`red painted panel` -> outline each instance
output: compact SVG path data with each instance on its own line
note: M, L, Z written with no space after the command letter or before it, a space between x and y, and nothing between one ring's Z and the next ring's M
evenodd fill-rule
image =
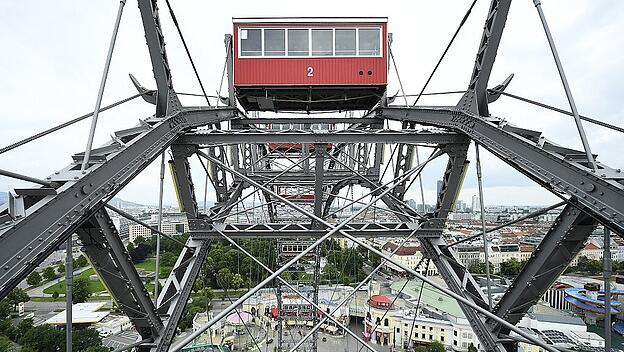
M345 85L349 86L368 85L387 85L387 48L384 40L382 45L383 55L379 57L305 57L297 58L291 57L277 58L251 57L239 58L238 53L238 28L242 26L257 27L266 27L270 26L287 27L302 26L306 27L347 26L382 26L382 39L387 37L386 23L285 23L281 24L273 23L267 24L255 23L253 24L234 24L234 85L239 86L271 86L312 85L324 86L331 85ZM310 66L313 75L308 75Z

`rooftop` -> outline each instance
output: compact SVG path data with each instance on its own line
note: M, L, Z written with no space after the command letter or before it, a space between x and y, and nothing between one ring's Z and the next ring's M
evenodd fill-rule
M420 251L420 246L418 245L414 245L410 246L402 246L396 251L394 255L399 256L406 256L413 255ZM400 246L392 242L386 242L388 243L384 244L382 248L387 251L393 252Z
M424 284L421 299L422 304L428 306L441 313L445 313L457 318L465 318L464 314L456 300L429 285ZM420 292L421 284L420 280L410 280L402 292L410 296L414 299L417 299ZM404 279L393 283L391 287L393 291L398 292L406 281Z
M93 324L100 321L110 314L110 311L98 311L107 304L104 302L88 302L86 303L78 303L73 305L72 310L72 324ZM66 325L66 310L63 311L55 315L44 322L44 324L59 325Z

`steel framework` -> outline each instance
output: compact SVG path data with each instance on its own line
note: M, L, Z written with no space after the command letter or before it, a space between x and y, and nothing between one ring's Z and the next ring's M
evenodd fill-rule
M145 89L133 78L140 96L155 106L155 114L139 122L137 126L115 132L108 144L72 156L72 163L42 179L2 170L0 174L36 183L37 187L11 190L8 203L0 209L0 297L4 297L61 244L76 232L85 252L114 298L142 336L137 349L155 351L178 350L229 312L263 286L275 279L281 316L284 310L281 294L295 290L294 284L279 275L294 271L302 259L314 258L311 295L303 292L314 328L300 341L287 346L280 337L279 348L296 350L310 335L310 350L316 350L318 325L334 317L318 310L319 244L333 236L343 236L400 266L402 265L361 240L368 237L418 238L426 259L436 265L448 288L439 288L456 298L485 351L512 351L516 342L508 339L511 331L548 350L553 350L514 327L531 306L536 303L577 254L589 234L599 224L621 236L624 232L624 174L599 162L593 154L561 146L547 140L540 132L514 126L489 113L488 105L498 98L510 81L489 90L487 86L512 0L492 0L468 88L455 106L428 106L390 105L385 97L376 108L360 117L253 118L237 108L233 84L232 37L226 35L228 97L217 97L227 105L206 106L190 107L181 105L173 86L156 0L138 0L156 85L155 91ZM471 140L561 199L566 205L523 270L492 309L485 294L442 235L450 211L454 208L469 163L467 153ZM170 164L181 210L189 220L190 236L155 303L150 299L108 214L107 202L168 148L171 156ZM174 345L175 331L213 239L230 240L248 238L278 239L279 269L271 272L268 263L261 264L271 275L227 308L197 332ZM433 211L426 213L408 205L404 196L425 166L434 158L449 157ZM216 193L215 206L202 212L199 205L188 159L198 156ZM418 146L433 149L431 156L414 166ZM238 210L250 195L264 201L250 209ZM333 124L341 127L323 132L310 128L315 124ZM234 215L251 213L248 222L233 222ZM377 221L370 211L386 214L393 221ZM403 268L414 277L436 285L411 268ZM271 124L300 125L284 130L269 128ZM353 186L370 191L358 198L353 195ZM298 250L286 255L282 247L295 243ZM399 129L383 128L391 123L403 126ZM1 150L5 152L22 144L17 143ZM385 150L396 149L387 159ZM578 127L581 120L573 107ZM351 206L350 217L342 215ZM540 3L535 1L543 21ZM228 121L230 129L221 128Z

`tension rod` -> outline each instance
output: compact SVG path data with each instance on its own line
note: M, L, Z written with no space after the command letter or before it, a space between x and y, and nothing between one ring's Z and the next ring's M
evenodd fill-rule
M551 51L556 65L570 106L574 117L577 129L579 134L590 166L593 169L594 173L597 169L596 163L594 159L584 130L579 115L575 102L573 97L560 59L552 36L550 31L542 9L540 0L534 0L534 3L537 10L550 46Z
M96 127L102 99L110 65L121 18L126 0L121 0L119 6L111 40L108 51L105 65L100 84L90 129L86 148L81 167L81 171L85 171L87 169L92 147Z
M479 145L475 142L476 165L479 196L480 209L481 213L481 220L483 239L483 244L485 264L485 270L487 285L487 291L488 301L490 312L493 306L491 288L491 284L489 256L489 248L487 238L484 201L483 192L482 177L482 173L479 150Z
M151 230L156 233L169 239L179 244L192 251L196 248L190 247L181 241L172 236L166 234L157 229L138 219L128 213L109 204L105 204L104 206L125 218L135 222Z
M51 182L16 173L6 170L0 169L0 175L25 181L39 184L48 187L52 188L56 188L56 186L58 186L55 182Z

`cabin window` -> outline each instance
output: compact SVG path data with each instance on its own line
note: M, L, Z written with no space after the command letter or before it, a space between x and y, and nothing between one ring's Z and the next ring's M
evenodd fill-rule
M261 42L262 33L261 29L241 29L241 56L262 56L262 40Z
M356 56L356 29L335 29L335 56Z
M264 56L285 56L285 29L264 29Z
M312 56L333 56L333 40L332 29L312 29Z
M309 56L309 44L308 29L288 29L288 56Z
M359 28L359 56L375 56L380 55L380 35L379 28Z
M240 28L239 43L240 57L255 57L259 56L272 57L306 57L310 56L325 57L356 57L361 56L366 57L383 56L382 48L381 27L353 27L349 28L341 27L301 28L302 27L292 28L267 27L263 28Z

